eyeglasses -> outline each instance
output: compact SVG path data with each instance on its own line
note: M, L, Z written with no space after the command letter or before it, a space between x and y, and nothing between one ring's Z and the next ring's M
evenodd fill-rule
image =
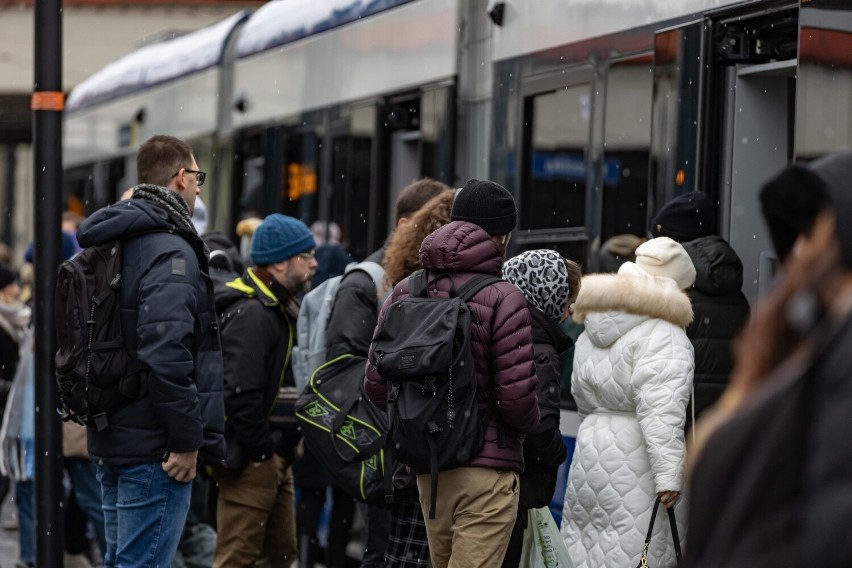
M294 256L298 256L301 260L308 261L313 260L315 257L315 253L314 249L309 251L300 253Z
M207 173L202 171L187 169L183 168L185 172L195 174L197 184L199 187L204 185L206 178ZM173 174L172 178L176 177L180 172L179 171Z

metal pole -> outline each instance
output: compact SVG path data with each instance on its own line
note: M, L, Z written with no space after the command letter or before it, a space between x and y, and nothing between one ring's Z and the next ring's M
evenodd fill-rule
M60 231L62 200L62 111L64 104L62 88L62 0L34 0L35 46L34 90L32 98L33 122L33 160L35 191L34 217L35 235L35 355L35 467L36 565L42 568L61 568L63 564L63 534L61 468L61 430L57 412L57 388L54 376L54 358L57 342L54 323L54 295L56 283L55 275L60 258Z

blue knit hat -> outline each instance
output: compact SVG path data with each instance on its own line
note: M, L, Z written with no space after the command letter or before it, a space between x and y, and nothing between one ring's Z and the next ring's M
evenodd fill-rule
M304 223L295 218L276 213L267 216L254 232L251 242L249 254L253 263L257 265L265 265L272 264L289 259L298 254L315 248L316 244L312 233Z

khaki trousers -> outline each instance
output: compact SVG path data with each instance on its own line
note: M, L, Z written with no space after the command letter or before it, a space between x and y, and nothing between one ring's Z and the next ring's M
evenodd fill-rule
M433 568L491 568L501 566L515 521L518 506L519 486L518 474L514 472L475 467L463 467L439 473L435 520L428 518L431 494L430 475L417 475L417 483L425 522Z
M289 567L297 560L297 553L293 475L290 465L276 454L273 459L263 462L251 462L237 475L220 474L216 476L219 486L217 518L218 532L214 568L254 567L257 561L266 560L272 567Z

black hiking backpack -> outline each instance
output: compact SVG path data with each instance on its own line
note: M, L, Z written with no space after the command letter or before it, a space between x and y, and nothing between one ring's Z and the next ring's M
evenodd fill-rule
M129 355L125 345L120 322L119 292L122 281L122 242L118 240L86 248L75 257L62 263L58 271L55 308L58 348L55 358L56 377L58 382L62 418L101 430L108 425L107 415L140 394L140 376L146 366Z
M466 304L482 288L502 280L495 276L475 275L457 291L452 287L449 298L429 297L428 290L440 278L451 278L450 274L441 274L429 282L424 269L409 276L409 296L391 305L377 328L373 338L371 362L388 386L388 404L390 419L390 447L399 461L419 472L430 472L432 489L429 518L435 518L438 472L466 465L482 447L491 407L485 417L480 417L478 409L476 371L470 344L470 324L479 318Z

